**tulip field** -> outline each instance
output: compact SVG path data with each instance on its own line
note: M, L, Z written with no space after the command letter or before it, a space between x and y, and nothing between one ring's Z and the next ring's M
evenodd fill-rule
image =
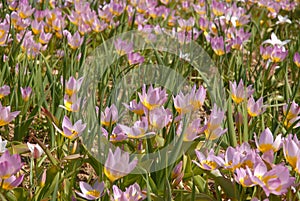
M119 201L178 201L195 200L204 201L243 200L260 201L300 200L300 0L294 0L55 0L7 0L0 3L0 201L80 201L84 200Z

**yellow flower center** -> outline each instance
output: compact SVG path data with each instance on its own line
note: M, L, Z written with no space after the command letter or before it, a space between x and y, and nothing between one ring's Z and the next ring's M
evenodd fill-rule
M215 170L217 167L218 166L216 162L207 160L203 160L202 162L201 160L201 165L203 169L207 169L203 166L205 165L209 166L211 170Z
M93 190L86 192L86 194L94 197L100 197L100 192L94 189L95 190Z
M71 89L68 89L68 87L65 91L66 94L70 96L72 96L73 95L75 91Z
M273 150L275 153L276 150L273 146L272 144L262 144L261 145L260 144L258 148L261 152L265 153L264 152L270 151L268 150Z
M150 110L152 110L160 106L158 105L160 104L150 104L145 98L142 102L145 107Z
M112 182L113 182L118 179L122 178L123 176L118 174L114 175L110 170L105 167L104 168L104 173L108 179Z
M248 113L251 117L255 117L258 116L258 113L256 113L250 110L252 109L248 107L247 109Z
M5 121L1 119L0 120L0 126L3 126L8 124L10 122Z
M290 163L290 164L294 169L296 166L297 160L297 156L289 156L287 152L286 160Z
M219 56L221 56L225 54L225 51L222 49L215 49L214 52Z
M241 97L235 96L237 95L232 94L231 96L234 102L238 104L242 102L244 99Z
M14 188L10 183L6 182L4 182L2 188L5 190L10 190Z
M0 30L0 39L2 39L5 35L5 31L4 30Z

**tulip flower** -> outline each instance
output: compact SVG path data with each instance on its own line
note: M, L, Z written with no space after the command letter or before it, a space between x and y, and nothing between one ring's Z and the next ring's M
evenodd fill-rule
M43 30L40 34L39 38L39 42L44 45L48 44L51 38L52 38L52 34L50 33L45 33Z
M154 88L153 90L152 84L149 88L147 92L146 89L146 85L143 85L142 89L142 93L138 93L140 100L142 103L148 110L152 110L161 106L167 101L167 97L168 95L166 92L166 90L162 90L161 88Z
M16 118L16 117L20 112L21 111L10 112L11 108L9 107L11 106L5 107L4 108L0 102L0 126L3 126L9 124L12 120Z
M210 40L212 48L217 55L220 56L224 55L225 54L224 41L223 37L221 36L219 37L211 38L211 42Z
M28 142L27 141L27 145L33 157L33 158L37 159L37 158L41 157L41 156L44 152L44 150L37 144L32 144Z
M248 167L247 171L249 172L251 180L255 183L261 186L268 197L271 194L277 195L281 195L287 192L287 189L293 185L295 180L295 178L294 177L290 177L289 171L287 167L281 164L275 166L270 170L268 172L266 165L263 163L259 163L255 168L253 174Z
M190 95L189 94L185 95L180 91L178 95L174 98L173 96L174 106L176 110L179 114L185 114L191 112L193 107L192 106L190 103L189 98Z
M277 24L285 24L286 23L291 24L292 23L290 19L289 20L287 15L283 17L284 16L279 15L277 16L278 20L276 23Z
M248 100L247 109L248 113L251 117L255 117L261 114L265 111L265 107L263 105L263 99L262 97L260 98L255 102L254 98L251 96Z
M10 94L10 87L7 85L3 85L5 86L0 87L0 100L4 97Z
M32 8L30 4L23 2L25 3L20 3L18 7L18 15L23 19L30 17L33 13L35 9L36 8Z
M75 139L80 136L85 129L86 128L86 124L84 124L83 125L82 120L79 120L73 125L69 118L66 116L65 116L62 123L62 130L61 130L54 124L53 124L58 132L62 134L65 137L71 140Z
M7 45L7 41L8 43L11 39L11 37L9 33L10 29L10 23L6 20L5 19L3 23L0 23L0 46L4 46Z
M201 86L197 89L196 90L196 85L194 85L189 96L188 100L189 100L191 105L192 105L194 110L198 110L199 109L203 106L206 95L206 89L202 86Z
M255 183L253 183L253 182L250 178L249 173L245 170L247 169L241 168L237 168L235 171L234 178L236 182L240 184L244 187L251 187L255 185Z
M130 65L141 64L144 62L144 57L140 55L142 54L138 53L134 53L132 52L127 55L128 57L128 61Z
M241 166L243 161L242 160L243 158L241 153L232 147L228 147L225 152L224 160L225 164L226 165L224 165L226 169L235 170Z
M183 161L180 161L174 168L172 171L171 176L172 180L173 179L177 177L181 174L182 170Z
M2 188L2 189L7 190L11 190L17 187L22 183L24 176L25 175L22 175L18 177L17 177L13 175L8 178L3 180L1 178L0 180L1 184L3 181Z
M36 35L41 33L44 29L45 24L44 21L39 21L35 19L35 21L34 19L31 23L31 29L34 34L36 34Z
M120 56L131 53L133 50L133 43L131 42L123 41L122 39L118 38L115 42L114 40L114 44L116 51Z
M183 141L192 141L201 136L199 134L203 132L203 129L200 128L200 124L201 120L199 118L194 120L193 121L193 122L189 124L185 129L186 130L182 131L183 127L183 122L180 122L180 123L177 130L177 134L179 135L183 134ZM183 132L185 133L182 133Z
M9 151L5 151L3 155L0 158L0 178L5 180L6 179L10 178L11 176L15 174L19 171L23 165L21 162L21 158L19 154L10 155Z
M68 111L73 112L77 112L79 111L79 107L81 102L81 99L76 97L78 96L75 94L74 93L71 97L66 94L64 97L64 106L62 105L58 105L62 108L66 109Z
M110 148L108 154L107 159L104 166L104 172L108 179L112 182L113 182L129 174L136 166L139 160L135 159L130 162L129 161L129 153L127 152L122 153L121 149L118 146L115 151L114 153Z
M263 59L266 60L270 59L271 57L271 56L273 49L271 46L267 46L267 47L260 46L260 54L261 54Z
M113 103L110 107L106 107L104 111L105 112L101 112L101 124L105 126L109 126L115 124L117 122L118 118L118 111L115 105Z
M282 40L278 39L276 35L274 34L276 33L272 33L271 35L271 39L266 40L261 44L270 44L274 46L276 45L277 46L283 46L290 42L290 40L280 41Z
M195 23L195 19L192 17L191 16L188 20L180 19L178 19L178 23L181 30L188 31L192 30L192 27L193 29Z
M125 132L123 132L122 128L118 125L116 125L113 130L112 133L112 135L110 135L110 141L115 142L119 142L124 140L127 139L128 136L127 136ZM102 127L102 131L105 130L106 132L107 133L103 135L106 135L108 138L108 132L103 128Z
M142 103L141 102L137 103L136 100L134 100L130 102L129 105L128 105L124 103L123 105L128 109L134 113L138 114L139 115L143 115L144 113L144 107Z
M172 171L171 176L172 180L173 178L172 186L176 186L181 182L184 175L184 173L182 171L182 167L183 161L180 161L174 168Z
M277 136L274 142L274 140L273 135L269 128L266 128L261 134L259 139L258 141L256 135L255 138L255 142L257 147L262 153L266 152L270 150L274 150L272 151L274 152L278 151L281 145L281 134L277 135Z
M127 188L126 189L124 193L122 190L120 190L115 184L113 187L113 195L112 200L115 201L141 201L145 199L146 197L146 195L141 191L140 186L136 183L135 183Z
M288 162L293 168L296 168L297 161L299 160L300 151L300 145L296 135L293 139L292 136L293 135L289 135L283 142L283 150L285 158Z
M140 120L135 122L133 127L129 127L124 125L118 124L118 126L126 135L127 133L128 138L137 139L146 137L150 135L154 135L156 133L154 132L147 132L148 128L148 122L147 118L144 117Z
M292 119L296 117L300 114L300 108L298 104L293 101L290 105L289 111L287 111L288 107L288 104L284 105L283 108L283 114L287 116L285 117L289 120Z
M271 58L272 62L280 62L284 60L287 57L288 53L288 52L284 47L276 46L273 49L273 50L271 54Z
M225 13L226 7L223 3L224 2L219 2L215 0L213 0L211 5L212 7L213 14L217 16L221 16Z
M71 96L79 91L82 83L83 81L83 77L80 78L76 80L72 75L67 82L65 84L65 93L69 96ZM61 77L61 81L62 85L64 84L63 79L63 77Z
M85 182L80 181L79 184L81 192L77 191L75 191L78 195L88 200L95 200L103 196L104 194L104 182L99 183L98 180L97 180L93 186L92 186Z
M296 65L296 66L300 68L300 55L297 51L294 55L293 60Z
M20 88L21 92L22 98L26 103L28 101L30 96L32 92L32 88L31 87L21 88L23 87Z
M150 111L149 112L149 119L150 125L154 127L156 129L161 129L167 126L172 120L172 115L170 110L169 109L165 109L162 107L154 109Z
M294 127L295 128L300 126L300 121L299 123L300 116L298 116L300 113L300 107L294 101L290 104L290 108L287 104L283 106L283 113L286 117L285 122L284 120L284 125L288 127L288 128L294 124L294 122L299 122L295 124ZM287 109L289 108L289 110L287 113Z
M71 48L75 50L79 48L82 45L83 41L83 36L82 38L77 30L73 36L69 33L65 35L67 35L68 44ZM61 21L56 21L59 22Z
M253 168L255 165L256 164L261 161L260 157L258 156L256 151L252 149L251 149L250 145L246 142L245 142L240 146L236 147L236 153L238 153L237 156L235 155L234 157L238 157L235 162L233 160L233 165L234 163L236 167L241 167L245 168L247 165L249 168Z
M245 89L244 84L242 78L237 86L237 84L235 80L232 84L232 82L230 82L230 86L231 96L233 101L238 104L242 102L242 101L246 99L254 93L254 90L252 89L252 85L248 86L246 90Z
M219 110L215 104L214 106L207 122L206 123L204 132L206 136L206 139L210 140L214 140L218 138L222 135L228 130L226 129L222 129L221 125L224 118L224 111Z
M110 1L109 8L110 12L114 15L116 16L120 16L123 12L124 11L126 6L125 4L121 2L117 3L112 1L111 3Z
M213 152L212 148L209 153L207 153L207 150L205 154L197 150L195 150L197 157L199 161L199 164L197 161L193 161L196 165L205 170L215 170L221 166L224 165L224 161L221 157L217 156L215 156L214 151Z

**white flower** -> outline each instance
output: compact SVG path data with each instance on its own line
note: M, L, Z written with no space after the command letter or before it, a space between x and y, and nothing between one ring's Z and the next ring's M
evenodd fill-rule
M33 157L35 158L39 158L44 152L42 148L37 144L32 144L28 142L27 141L27 145L32 154Z
M262 44L266 44L266 43L270 44L274 46L275 45L279 46L283 46L290 42L290 40L280 41L282 40L278 39L276 35L274 34L276 33L272 33L271 35L271 39L269 39L263 42Z
M277 20L276 24L283 24L287 23L291 24L291 20L287 18L289 17L287 15L283 17L284 16L278 15L278 22Z
M0 135L0 153L4 153L7 149L6 150L7 141L6 140L2 140L2 138Z
M189 53L185 53L185 54L180 50L179 54L179 58L183 59L187 61L190 61L190 54Z

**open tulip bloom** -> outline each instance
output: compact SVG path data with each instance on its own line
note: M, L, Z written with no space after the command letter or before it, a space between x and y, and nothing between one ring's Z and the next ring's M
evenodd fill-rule
M0 87L0 100L4 97L10 94L10 87L7 85L3 85L5 86Z
M138 160L137 159L133 159L130 163L129 154L130 153L126 152L122 153L122 151L118 146L115 151L114 153L110 148L104 167L104 172L108 179L112 182L121 178L129 174L136 166L138 162Z
M5 151L3 155L0 158L0 178L5 180L6 179L10 178L13 175L20 171L20 170L23 165L22 161L21 163L21 158L19 154L10 155L9 151Z
M206 121L204 132L206 136L206 139L210 140L214 140L218 138L228 131L226 130L228 129L222 129L221 124L222 126L222 122L225 116L224 115L225 113L215 105L214 106L207 122Z
M9 0L0 2L1 17L0 28L0 201L33 200L96 200L106 201L179 200L249 200L253 201L300 200L300 39L299 35L300 19L300 0L111 0L107 1L81 0Z
M2 188L2 189L6 190L10 190L15 188L19 186L22 182L24 177L24 175L22 175L18 177L17 177L13 175L8 178L6 179L0 179L1 184L3 181Z
M277 136L274 142L274 140L273 135L269 128L266 128L261 134L259 139L258 141L256 135L255 138L256 145L261 152L266 152L270 150L271 150L274 152L278 151L280 147L282 142L281 135L282 134L277 135Z
M67 82L66 80L65 87L65 92L68 96L72 96L75 92L76 94L80 89L81 85L83 81L83 77L82 77L77 80L72 76L71 76ZM64 84L64 81L62 77L61 79L61 83Z
M239 84L237 85L236 81L232 82L234 83L230 82L230 84L231 96L233 101L238 104L240 103L249 97L254 93L254 90L253 90L251 85L249 86L245 89L244 85L243 80L240 80Z
M97 179L96 181L93 186L92 186L85 182L80 181L79 184L81 192L77 191L76 192L78 195L88 200L95 200L103 196L104 194L104 182L99 183Z
M53 122L53 124L57 131L63 135L65 137L71 140L75 139L80 136L85 129L86 128L86 124L84 124L83 125L82 120L79 120L73 124L67 116L65 116L62 123L62 130L57 127Z
M127 138L135 139L139 139L151 136L155 134L155 132L147 132L148 130L148 122L147 118L144 117L140 120L136 121L132 127L130 127L120 124L118 124L119 129L129 137Z
M115 201L140 201L145 199L146 197L146 195L141 191L140 186L136 183L135 183L127 188L126 189L124 193L122 190L120 190L115 184L113 187L113 195L112 200Z
M282 41L279 39L277 37L274 32L271 34L271 39L268 39L261 44L270 44L274 46L276 45L279 46L283 46L290 42L290 40L286 40Z
M3 126L9 124L12 120L16 118L16 117L20 112L21 111L9 112L11 111L11 107L10 106L4 107L2 105L0 101L0 126Z
M106 107L104 111L105 112L101 112L101 124L105 126L109 126L112 125L116 123L118 119L118 112L117 108L114 104L109 107ZM98 110L97 107L96 110Z
M142 89L142 93L138 93L140 100L142 103L148 110L152 110L161 106L167 101L167 98L168 94L167 94L165 89L162 90L161 88L153 88L152 85L149 87L147 91L146 90L146 85L143 85Z

